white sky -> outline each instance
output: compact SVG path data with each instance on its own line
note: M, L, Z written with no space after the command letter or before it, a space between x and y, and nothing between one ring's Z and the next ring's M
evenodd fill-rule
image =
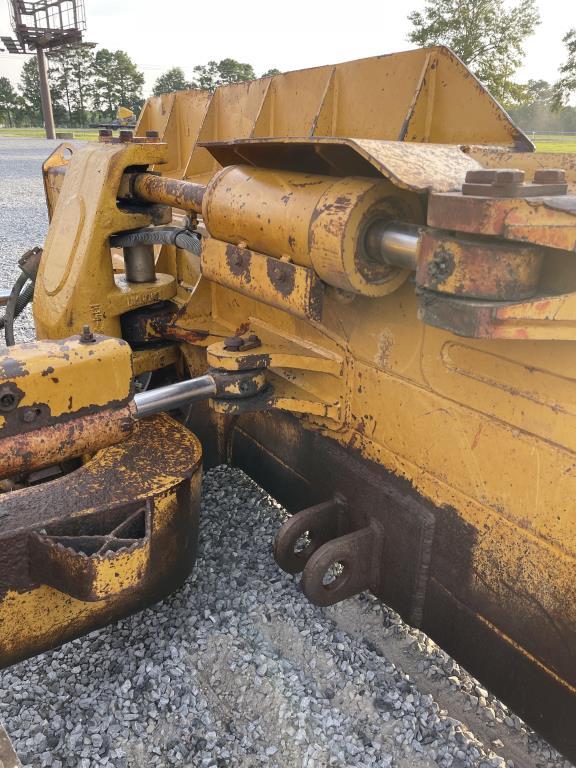
M145 96L149 93L157 76L172 66L181 66L190 78L194 65L228 57L252 64L258 75L273 67L285 71L404 50L415 46L406 41L410 26L406 18L408 13L423 6L423 0L378 0L353 0L349 2L322 2L318 0L289 0L281 5L270 0L219 0L197 5L187 0L85 0L87 20L86 40L108 48L126 50L146 75ZM576 21L568 11L574 0L538 0L542 21L535 35L527 41L525 63L517 76L519 80L540 79L554 81L566 54L561 38ZM24 57L0 53L0 73L17 82ZM7 0L0 0L0 35L11 35Z

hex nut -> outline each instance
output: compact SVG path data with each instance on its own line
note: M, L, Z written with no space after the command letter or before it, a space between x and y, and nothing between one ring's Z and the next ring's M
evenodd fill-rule
M241 337L237 336L232 337L227 337L224 341L224 349L228 351L236 351L241 350L245 343Z
M497 171L492 169L475 169L473 170L468 170L465 179L466 183L474 183L491 184L496 181Z
M494 183L498 185L511 185L522 184L525 179L525 173L523 170L515 169L500 169L496 171L496 179Z
M539 169L534 172L534 178L533 180L535 184L559 184L566 183L566 171L563 169Z

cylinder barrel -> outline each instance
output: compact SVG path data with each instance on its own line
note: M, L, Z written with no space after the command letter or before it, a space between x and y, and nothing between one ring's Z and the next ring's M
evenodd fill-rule
M235 244L244 244L255 251L279 258L286 257L298 265L311 266L308 239L309 227L319 200L326 191L335 183L336 179L324 176L241 166L228 166L210 181L203 203L203 216L211 235L220 240Z

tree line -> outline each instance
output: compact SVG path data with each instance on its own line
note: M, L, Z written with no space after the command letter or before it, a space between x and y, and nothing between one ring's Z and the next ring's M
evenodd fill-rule
M59 126L80 127L92 122L107 121L114 119L118 106L126 106L137 114L144 101L143 95L144 75L125 51L102 49L95 52L91 47L81 46L64 48L48 54L48 74L55 120ZM18 85L14 86L8 78L0 76L0 122L10 127L42 125L42 118L39 77L36 57L31 57L24 64ZM193 88L213 90L219 85L255 79L257 76L252 66L228 58L219 62L213 61L194 67L194 79L187 81L182 70L178 67L170 69L159 77L154 86L153 94ZM265 72L262 76L278 74L278 69Z
M515 76L523 61L525 42L535 31L540 21L536 0L519 0L514 6L503 0L426 0L423 10L410 13L408 17L412 26L408 39L419 46L448 45L525 130L576 131L576 107L570 103L576 91L576 28L569 29L563 38L565 57L556 81L531 80L526 83L518 83ZM97 50L84 46L52 52L49 57L49 76L56 122L62 126L82 126L91 121L113 119L119 105L125 106L137 112L143 103L144 75L124 51ZM251 80L257 77L252 65L228 58L193 67L193 78L187 79L181 67L170 68L158 77L153 88L154 95L192 88L213 90L219 85ZM5 77L0 77L0 122L9 125L41 125L42 121L37 63L35 57L25 63L17 88ZM279 75L279 70L271 69L259 76Z
M67 47L50 53L48 59L48 75L56 125L73 127L84 126L92 120L113 119L119 104L138 112L143 103L142 91L145 77L125 51L101 49L96 52L89 47ZM36 56L25 61L18 84L15 88L8 78L0 76L0 121L9 126L33 126L42 125L42 116L39 77Z

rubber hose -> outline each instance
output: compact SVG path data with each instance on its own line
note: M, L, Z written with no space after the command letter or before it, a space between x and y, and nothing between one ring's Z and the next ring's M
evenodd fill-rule
M201 242L199 238L188 230L181 230L175 237L174 244L179 248L193 253L198 256L200 256L201 250Z
M34 292L34 282L28 282L24 289L20 294L17 301L14 319L17 319L33 298ZM0 330L3 330L5 326L5 316L0 316Z
M161 245L162 244L175 245L179 248L192 252L196 255L200 255L201 246L199 238L189 230L175 227L154 227L131 232L121 233L110 237L110 245L113 247L128 247L143 244Z
M7 303L4 321L5 323L5 340L7 346L15 346L14 331L14 321L16 317L16 311L18 300L20 297L22 290L29 277L22 271L14 284Z

